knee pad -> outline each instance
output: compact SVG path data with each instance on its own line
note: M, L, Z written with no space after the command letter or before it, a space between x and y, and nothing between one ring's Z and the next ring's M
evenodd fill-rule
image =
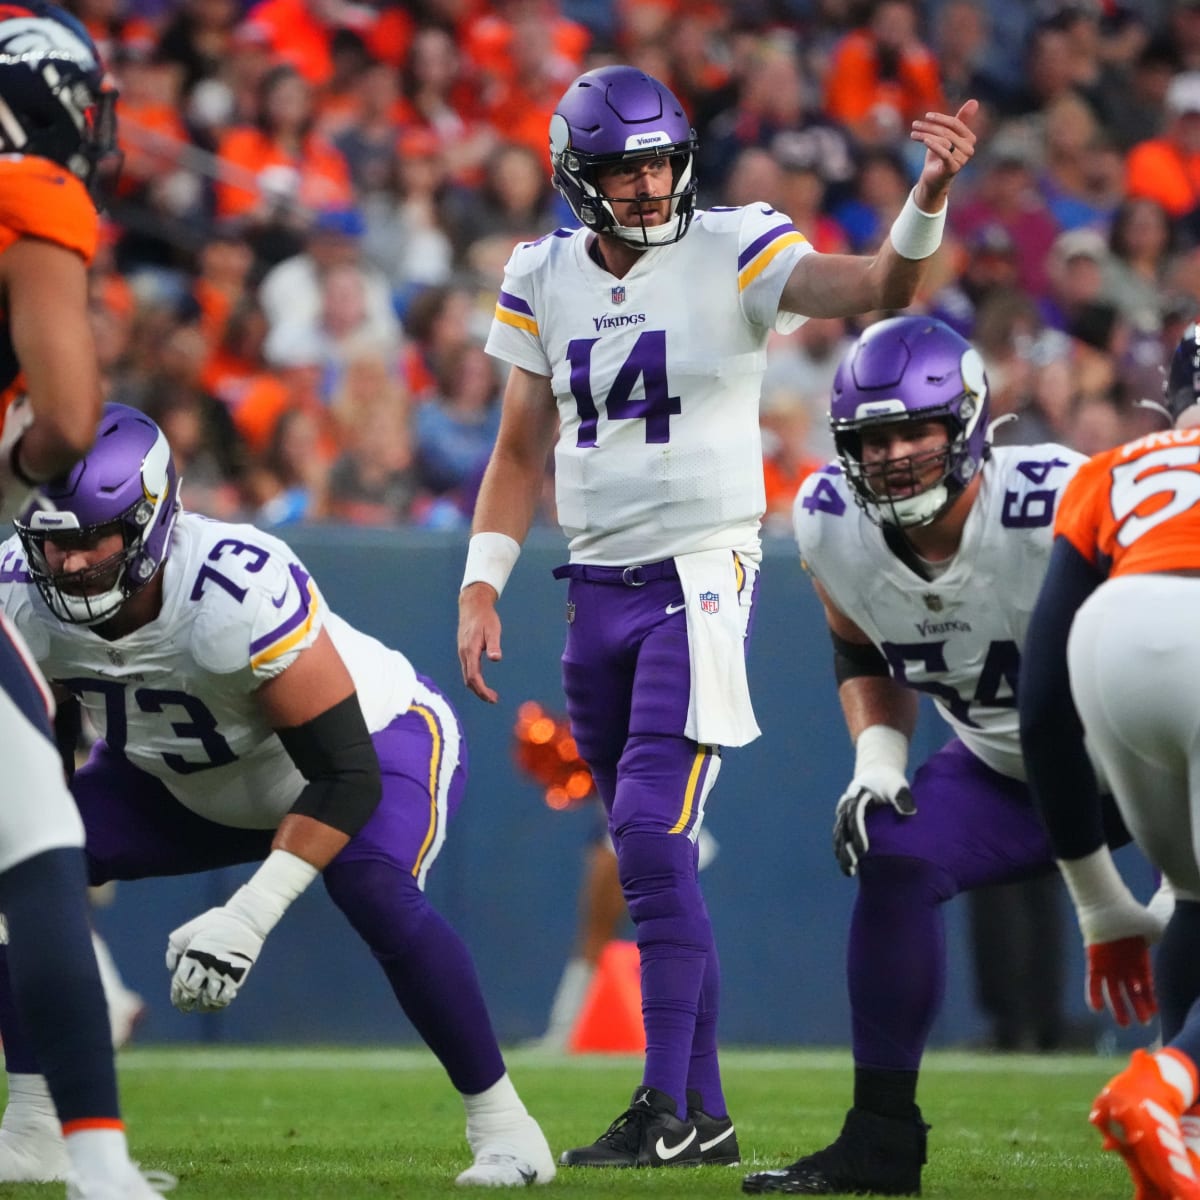
M637 927L639 944L644 946L657 942L672 943L703 951L707 948L707 915L696 877L694 846L685 836L658 833L627 832L619 840L618 863L621 884L631 917Z

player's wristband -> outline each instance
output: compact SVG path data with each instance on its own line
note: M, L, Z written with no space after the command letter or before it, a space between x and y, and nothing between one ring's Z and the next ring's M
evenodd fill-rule
M520 553L520 544L508 535L489 531L474 534L470 539L463 580L459 591L476 582L485 582L492 586L499 598Z
M899 729L883 724L876 724L868 727L859 734L855 742L856 756L854 775L856 779L876 769L884 768L896 771L903 775L907 771L908 739Z
M277 849L272 851L252 877L230 898L227 907L239 913L264 938L270 932L294 899L302 893L320 873L316 867L288 851Z
M915 188L908 196L904 205L891 227L890 238L893 248L901 257L911 260L922 260L933 254L941 244L948 208L947 203L936 213L926 213L917 206L914 196Z

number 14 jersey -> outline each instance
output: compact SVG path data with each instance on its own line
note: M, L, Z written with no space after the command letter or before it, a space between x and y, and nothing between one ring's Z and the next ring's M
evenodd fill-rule
M1015 700L1019 663L1030 619L1049 560L1055 514L1062 491L1085 457L1059 444L995 447L963 532L961 546L944 573L932 581L922 578L890 550L881 532L856 503L839 466L831 466L806 478L793 507L794 529L806 569L822 585L836 607L862 629L886 659L891 676L901 684L930 695L942 716L976 757L1006 776L1025 779Z
M794 265L813 248L787 218L764 204L700 211L680 242L646 250L623 279L613 276L590 257L586 230L559 230L535 242L518 245L508 262L487 346L490 354L551 380L561 425L554 457L558 520L569 538L571 561L613 565L644 563L695 551L729 548L757 557L759 524L765 505L758 411L768 334L797 327L805 318L778 312L779 298Z

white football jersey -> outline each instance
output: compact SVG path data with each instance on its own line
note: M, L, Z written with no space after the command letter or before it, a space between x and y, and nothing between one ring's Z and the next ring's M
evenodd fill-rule
M305 781L260 713L253 693L265 681L281 673L326 628L354 680L368 728L375 733L408 708L416 686L415 670L404 656L355 629L329 611L313 579L286 543L251 526L218 522L184 512L177 521L164 567L163 609L154 621L122 638L108 642L86 626L61 623L48 608L25 569L23 549L15 536L0 546L0 605L21 632L45 675L77 696L98 732L131 763L161 780L182 805L213 822L244 828L274 828L302 791Z
M644 563L696 551L729 548L757 559L759 526L765 505L758 413L769 331L796 328L805 318L778 312L779 297L794 265L813 248L786 217L765 205L700 211L680 242L646 250L626 276L619 280L590 258L586 230L561 230L515 249L508 263L487 345L490 354L551 380L561 421L554 465L558 519L569 539L571 561L613 565Z
M924 580L889 549L879 527L861 510L839 466L832 464L805 479L794 504L793 525L805 567L826 591L835 606L862 629L887 660L893 678L929 695L962 742L981 760L1006 776L1025 779L1015 698L1020 655L1052 547L1054 517L1063 488L1086 457L1058 444L994 447L977 498L966 521L962 544L947 570L934 581Z

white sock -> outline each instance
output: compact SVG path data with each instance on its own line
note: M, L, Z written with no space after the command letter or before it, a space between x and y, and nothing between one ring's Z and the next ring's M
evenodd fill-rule
M99 1129L83 1129L70 1134L66 1139L66 1146L73 1170L83 1179L119 1179L131 1168L126 1137L123 1129Z
M57 1131L60 1127L56 1109L44 1076L39 1074L19 1073L9 1073L7 1077L8 1083L8 1098L3 1119L3 1127L12 1128L30 1124L44 1125L49 1121Z
M553 998L545 1040L560 1042L565 1046L582 1008L595 972L595 965L583 958L572 957L565 966Z
M527 1111L506 1072L496 1083L483 1092L471 1095L463 1094L463 1100L467 1115L467 1137L473 1148L476 1141L491 1133L511 1127L514 1123L525 1120L528 1115Z

